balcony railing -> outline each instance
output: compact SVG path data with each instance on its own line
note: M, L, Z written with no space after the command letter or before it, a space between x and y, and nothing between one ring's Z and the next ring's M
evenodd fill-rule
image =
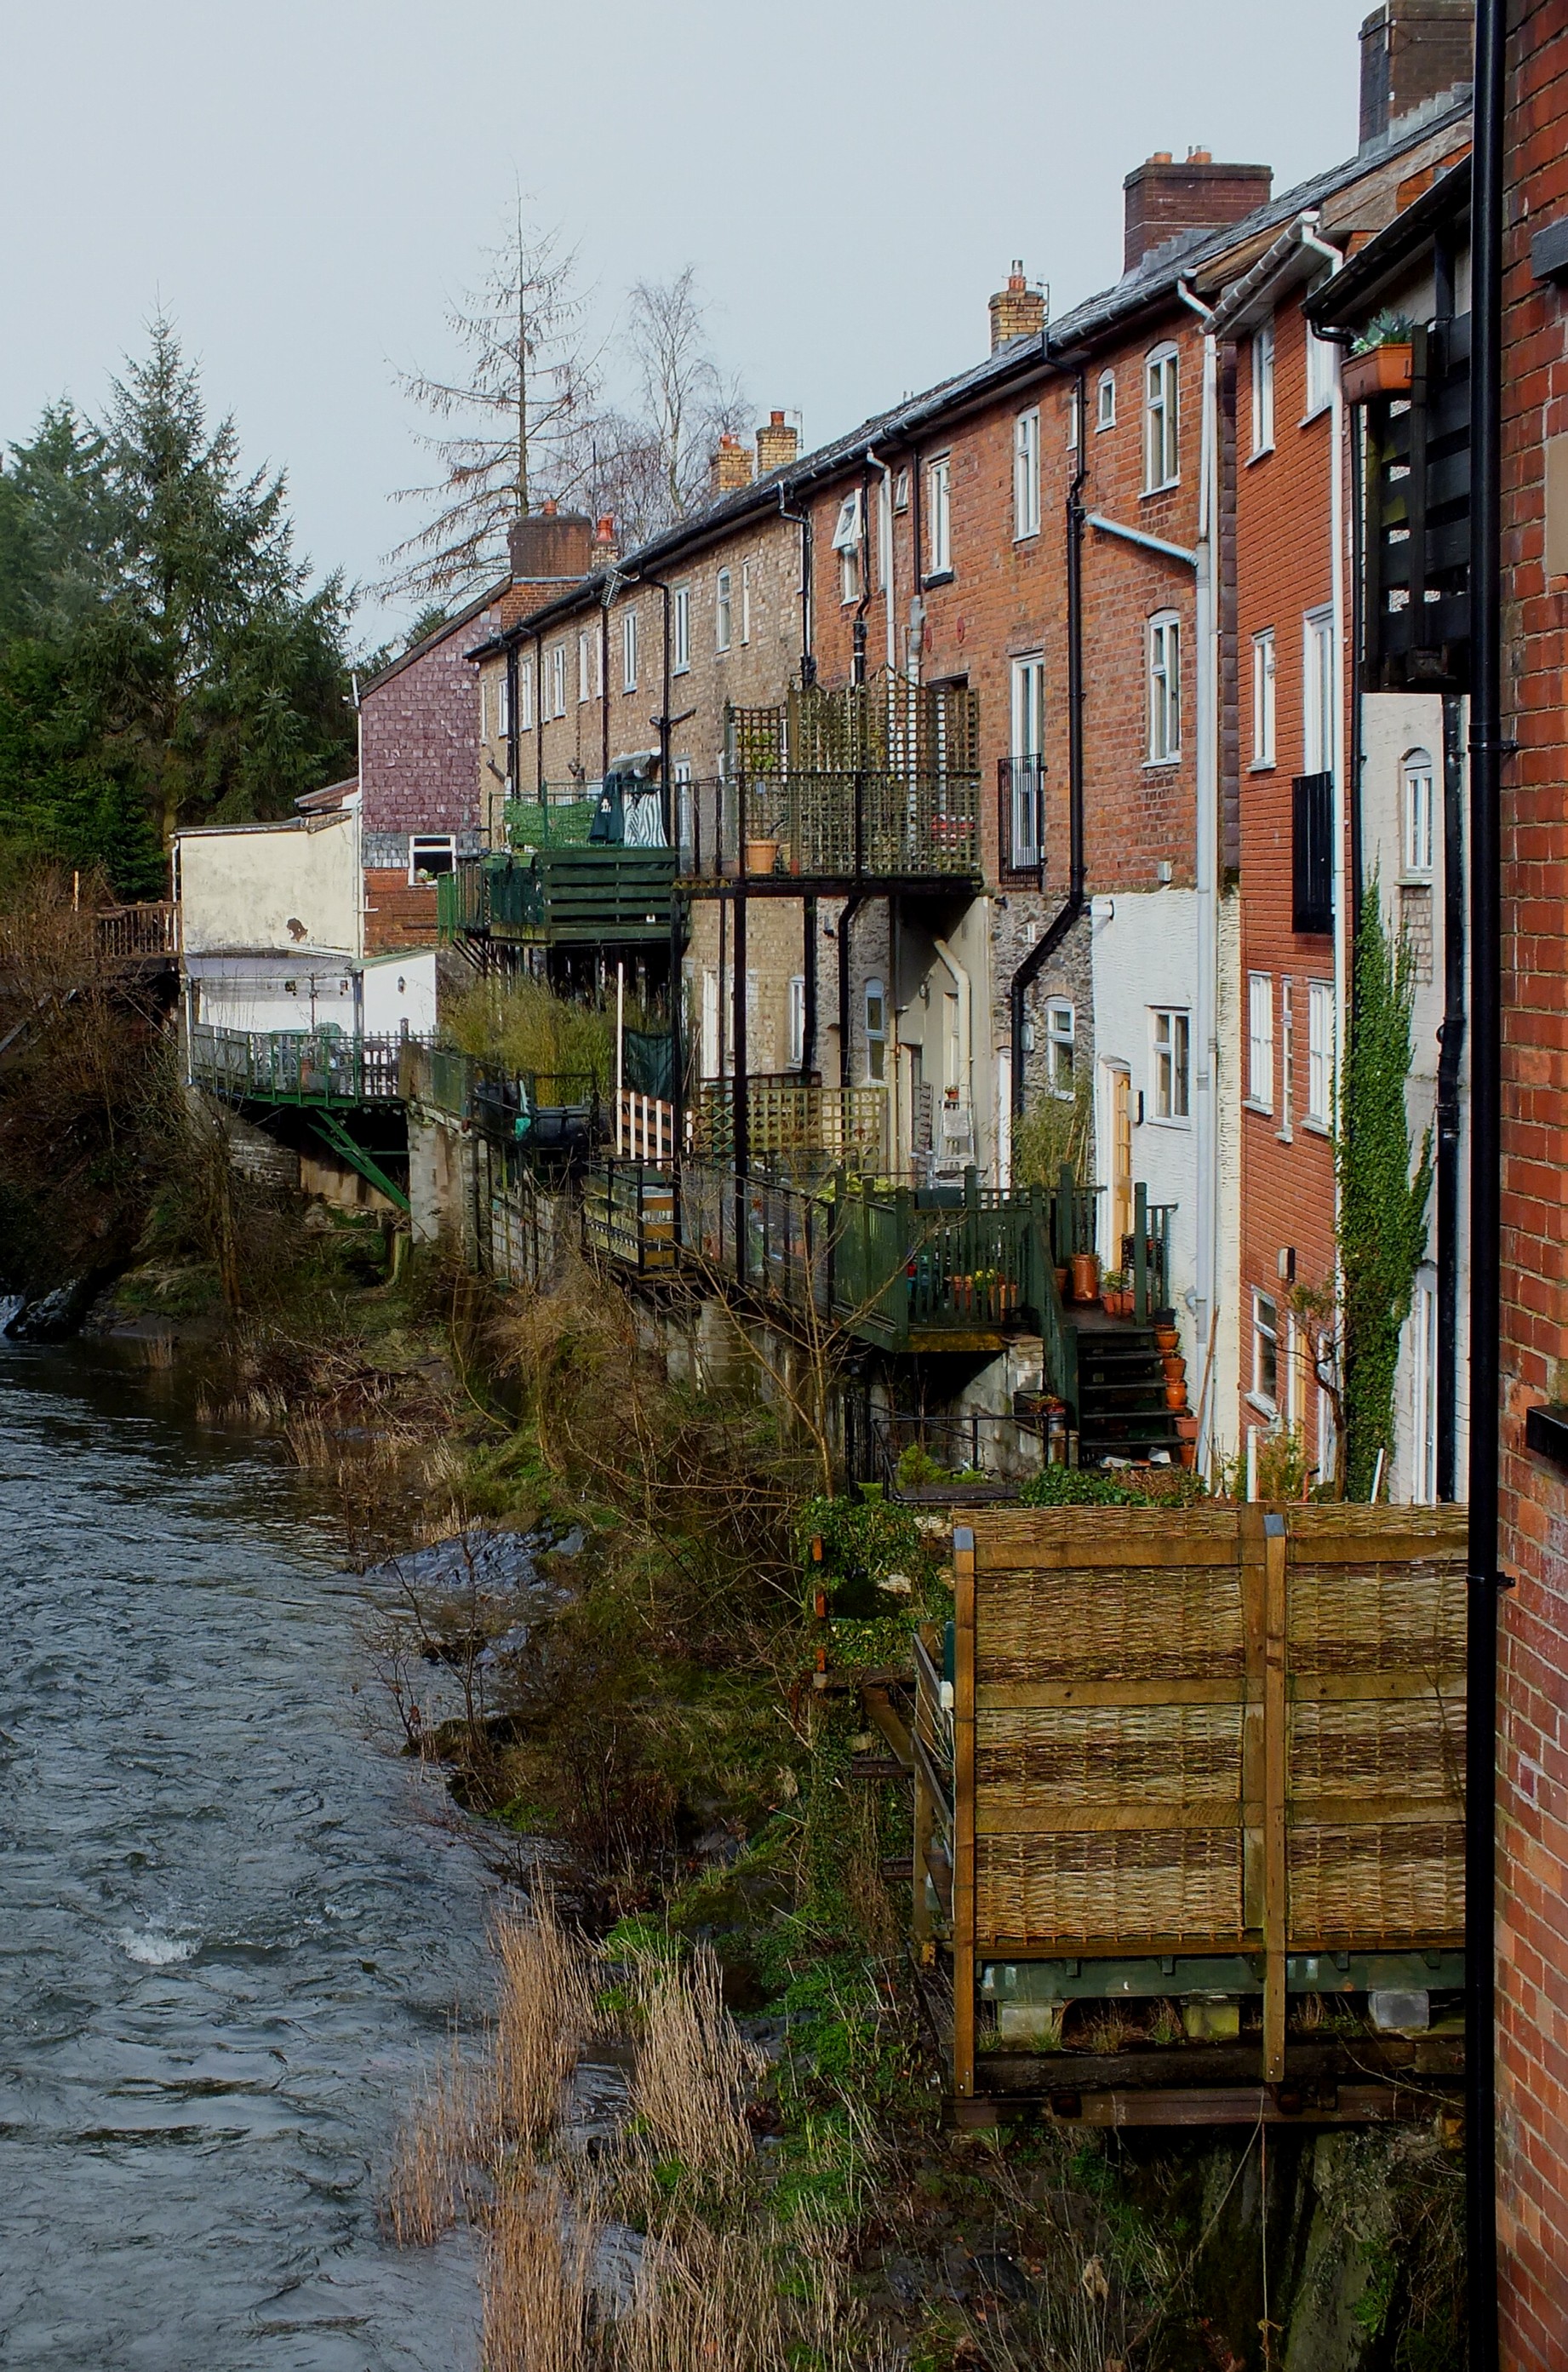
M851 885L870 881L980 880L981 868L979 774L877 773L736 776L677 786L681 874L692 881L746 879L750 886L821 883Z
M1293 931L1303 936L1331 936L1333 929L1333 775L1324 772L1295 778L1293 785Z
M354 1037L330 1029L301 1032L244 1032L196 1023L188 1033L191 1083L232 1100L314 1105L352 1105L396 1100L400 1098L399 1057L412 1041L390 1037Z
M134 962L161 958L172 952L175 946L174 906L167 901L134 904L102 912L95 917L95 938L99 958L111 962Z
M796 1178L817 1177L838 1168L859 1171L882 1165L887 1108L886 1091L877 1087L828 1087L794 1079L751 1077L746 1082L746 1146L749 1168L783 1173ZM737 1090L733 1079L703 1080L691 1114L690 1151L698 1160L732 1167L736 1158Z
M1044 880L1044 759L1039 755L1007 757L998 761L998 843L1002 871L1014 878L1030 880L1042 888Z
M494 855L477 863L459 866L437 883L437 921L443 938L485 935L497 941L552 946L605 946L668 941L678 857L670 849L572 844L540 848L528 856Z

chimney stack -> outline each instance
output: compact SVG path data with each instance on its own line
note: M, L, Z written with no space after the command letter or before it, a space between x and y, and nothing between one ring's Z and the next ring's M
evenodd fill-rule
M1474 0L1384 0L1365 20L1361 29L1360 145L1365 148L1423 103L1471 80L1474 56Z
M1042 290L1027 285L1021 260L1014 260L1005 287L989 298L992 352L1019 336L1040 337L1046 323L1046 300Z
M1124 270L1133 271L1145 255L1181 234L1196 229L1217 229L1238 221L1268 202L1272 188L1272 169L1260 165L1216 163L1206 149L1191 148L1184 161L1174 161L1170 152L1156 152L1125 179Z
M771 413L769 422L756 431L756 464L758 477L764 476L778 469L791 464L798 458L799 432L795 426L786 424L784 412L775 409Z
M619 555L613 516L605 514L597 520L593 541L593 562L596 568L613 563Z
M752 457L738 436L727 432L722 436L710 465L710 495L716 497L749 485L752 478Z
M513 521L507 534L512 582L501 599L503 624L512 625L583 579L594 563L594 526L584 512L560 511L554 500L546 499L539 509Z

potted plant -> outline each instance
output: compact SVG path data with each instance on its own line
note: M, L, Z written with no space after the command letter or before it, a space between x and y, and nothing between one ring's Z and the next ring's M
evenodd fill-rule
M1098 1255L1092 1251L1073 1253L1071 1260L1073 1297L1078 1302L1091 1303L1098 1297L1099 1271Z
M1167 1409L1174 1413L1185 1412L1187 1401L1187 1390L1184 1373L1173 1381L1167 1374L1165 1385L1165 1397Z
M1101 1280L1100 1300L1105 1313L1110 1317L1124 1317L1132 1313L1133 1293L1124 1271L1112 1271L1105 1273Z
M1343 401L1352 405L1365 404L1381 397L1409 394L1413 381L1413 343L1411 323L1403 316L1387 310L1373 316L1342 365L1341 380Z
M1174 1352L1161 1352L1165 1381L1168 1384L1185 1382L1186 1364L1183 1356Z
M779 852L779 843L776 838L758 837L745 842L745 868L749 873L772 874L775 868Z
M1154 1330L1156 1347L1165 1357L1177 1352L1179 1342L1179 1331L1174 1321L1160 1320L1156 1322Z

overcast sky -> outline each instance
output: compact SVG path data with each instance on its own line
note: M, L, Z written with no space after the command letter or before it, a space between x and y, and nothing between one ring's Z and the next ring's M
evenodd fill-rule
M984 352L987 296L1017 254L1060 311L1120 273L1122 174L1157 147L1272 164L1279 191L1355 147L1358 25L1371 0L1325 0L1307 17L1280 1L952 0L514 0L481 9L404 0L79 1L61 14L12 2L0 19L0 441L27 434L45 400L66 391L91 412L160 302L200 362L212 410L235 413L248 460L286 467L302 546L318 566L372 580L410 518L388 498L423 472L398 367L450 365L446 317L521 184L540 219L578 242L601 333L611 331L627 285L695 264L710 302L714 345L758 409L789 408L815 445ZM359 622L368 635L399 623L370 606Z

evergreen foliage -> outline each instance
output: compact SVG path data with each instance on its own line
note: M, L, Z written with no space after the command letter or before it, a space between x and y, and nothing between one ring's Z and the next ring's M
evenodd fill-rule
M185 362L172 324L154 322L149 353L113 385L107 419L88 425L64 401L47 408L34 436L0 460L0 837L12 853L102 871L121 897L157 896L165 886L167 841L179 825L286 816L296 796L353 763L352 710L345 705L348 601L337 575L312 589L294 550L283 476L243 475L233 419L209 429L196 370Z
M1347 1495L1359 1501L1370 1495L1379 1449L1392 1453L1394 1392L1401 1337L1427 1236L1426 1214L1433 1175L1431 1130L1425 1131L1414 1166L1405 1089L1411 1067L1414 976L1409 948L1391 941L1383 922L1380 879L1373 878L1356 941L1353 1017L1337 1117L1336 1156L1341 1198L1340 1244L1343 1290L1343 1377Z

